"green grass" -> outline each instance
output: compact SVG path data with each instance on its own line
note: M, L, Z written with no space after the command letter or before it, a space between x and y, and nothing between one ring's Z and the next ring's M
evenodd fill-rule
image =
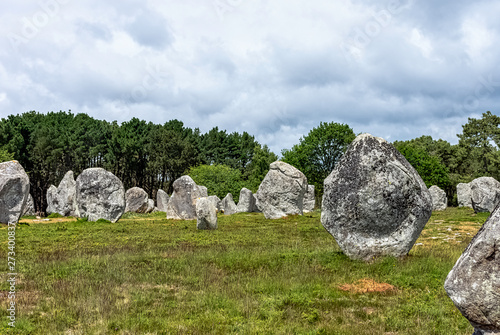
M29 225L19 225L16 234L16 263L18 275L17 321L15 329L7 328L6 297L2 295L0 314L1 319L0 334L326 334L472 334L472 328L453 305L443 289L444 280L457 259L486 218L486 214L475 215L472 210L451 208L443 212L434 213L409 256L402 259L382 258L368 264L349 260L322 226L318 212L279 220L265 220L261 213L219 216L219 229L214 231L196 231L196 221L165 220L165 212L144 215L128 214L116 223L53 219L49 222L24 219ZM396 289L385 292L357 292L340 290L343 284L356 285L362 278L393 285ZM7 227L1 227L2 242L0 272L7 273ZM0 290L4 292L9 288L3 277Z

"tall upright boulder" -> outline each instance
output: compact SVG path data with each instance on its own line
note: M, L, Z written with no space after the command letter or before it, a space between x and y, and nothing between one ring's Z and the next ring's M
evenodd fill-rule
M17 222L22 214L28 200L30 185L29 178L22 166L16 161L10 161L8 162L0 163L0 222L5 224Z
M434 185L429 188L429 191L432 199L433 211L442 211L446 209L447 207L447 197L445 191L435 185Z
M333 236L344 253L352 259L368 260L378 256L404 256L409 252L432 213L432 201L431 196L424 182L415 170L401 154L389 143L383 139L367 134L362 134L355 139L330 175L325 179L321 221L326 230Z
M455 305L468 320L475 329L474 334L500 334L500 218L500 206L498 206L483 225L458 260L446 278L444 288Z
M216 208L216 209L218 212L222 210L222 204L221 200L218 196L214 195L210 195L212 196L208 196L207 198Z
M157 192L157 200L156 202L158 210L162 212L166 212L169 200L169 198L168 194L164 191L160 189Z
M304 194L303 208L303 212L311 212L314 210L315 206L315 186L313 185L308 185L307 191L305 195Z
M458 206L461 207L466 207L473 208L472 205L472 192L470 183L459 183L457 186L457 196Z
M102 168L90 168L83 171L76 179L76 201L80 217L86 217L90 221L96 221L101 218L115 223L123 215L126 206L125 197L125 190L122 182L112 173Z
M148 195L145 190L139 187L133 187L129 189L125 192L126 205L125 212L142 213L146 213L148 209Z
M263 212L264 216L268 219L278 219L290 215L303 214L303 200L308 186L307 179L303 173L294 167L284 162L278 161L271 163L270 168L260 186L255 196L258 209Z
M35 210L33 197L32 197L30 193L28 196L28 199L26 203L21 216L35 215Z
M246 188L242 188L240 192L239 199L236 210L236 212L240 213L245 212L253 212L255 207L255 197L253 196L253 192Z
M473 208L475 212L492 212L500 201L500 183L495 179L491 177L482 177L475 179L470 183L471 187L471 200Z
M218 223L217 210L212 201L207 198L208 197L204 197L197 200L196 205L197 225L197 229L202 230L213 230L217 229Z
M47 192L47 203L48 205L46 211L48 213L58 213L63 216L75 216L77 211L76 204L76 182L72 171L68 171L60 182L58 187L51 185Z
M224 211L224 215L231 215L237 213L237 206L234 201L231 193L228 193L224 199L222 199L221 204L222 210Z
M190 176L183 176L174 181L173 185L174 191L167 205L167 219L190 220L196 219L196 203L199 198L207 197L207 191L206 187L201 187L196 184Z

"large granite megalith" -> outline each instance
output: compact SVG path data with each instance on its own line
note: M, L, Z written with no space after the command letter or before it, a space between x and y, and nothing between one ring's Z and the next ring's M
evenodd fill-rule
M161 189L160 188L157 192L157 202L156 200L157 207L159 211L166 212L169 200L169 197L167 193Z
M473 208L472 205L472 199L471 201L472 196L472 192L470 183L459 183L457 186L457 196L458 206L461 207L466 207Z
M237 206L233 199L233 197L231 193L228 193L221 201L221 206L224 213L224 215L231 215L237 213Z
M303 206L303 211L306 212L311 212L314 210L315 206L315 186L313 185L308 185L307 191L304 197Z
M500 206L498 206L484 224L460 257L445 280L444 288L455 305L468 320L476 330L474 334L500 334Z
M122 182L112 173L102 168L90 168L83 171L76 179L76 201L80 217L85 217L90 221L96 221L101 218L115 223L122 216L125 210L125 191Z
M126 205L125 212L142 213L146 213L148 210L148 195L145 190L139 187L133 187L129 189L125 192Z
M383 139L367 134L362 134L355 139L330 175L325 179L321 221L326 230L331 233L345 254L352 259L368 260L378 256L404 256L409 252L432 213L432 200L426 185L416 171L394 147Z
M242 188L240 192L239 198L236 210L238 213L249 212L253 212L255 207L255 198L251 190L250 190L246 188Z
M196 184L191 177L186 175L181 177L174 181L173 186L174 191L168 202L167 209L167 219L190 220L196 219L196 203L199 198L207 197L207 191L206 187L201 187Z
M500 201L500 183L495 179L491 177L482 177L475 179L470 183L471 189L471 200L473 208L475 212L492 212Z
M17 222L22 214L28 200L30 185L29 178L22 166L16 161L10 161L8 162L0 163L0 222L5 224Z
M303 214L303 200L308 186L307 179L303 173L294 167L281 161L277 161L270 164L270 169L261 183L258 190L255 195L256 201L256 205L267 219L278 219L290 215Z
M447 207L447 199L446 192L437 186L435 185L434 185L429 188L429 190L432 200L433 211L442 211L446 209Z
M76 182L72 171L68 171L60 182L58 187L51 185L47 192L47 207L46 211L48 214L53 213L58 213L63 216L76 216L77 212L76 205Z
M217 208L214 206L213 201L209 200L206 196L197 200L196 206L197 224L197 229L202 230L213 230L217 229L218 223L217 212Z

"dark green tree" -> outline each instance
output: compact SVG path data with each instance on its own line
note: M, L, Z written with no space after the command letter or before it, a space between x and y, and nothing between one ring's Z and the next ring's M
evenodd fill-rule
M207 187L209 195L216 195L222 200L228 193L231 193L235 202L238 202L241 188L245 187L241 172L237 169L232 168L224 165L202 165L190 168L188 174L198 185L202 185Z
M321 122L319 126L311 130L308 135L300 139L299 144L293 146L291 150L282 150L282 160L294 166L303 172L307 177L309 184L314 184L317 194L321 195L323 190L323 183L325 178L330 174L350 143L354 140L355 136L354 132L348 125L331 122L327 123Z

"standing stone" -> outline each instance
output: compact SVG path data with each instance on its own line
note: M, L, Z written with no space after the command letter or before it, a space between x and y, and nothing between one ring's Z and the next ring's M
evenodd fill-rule
M500 334L500 223L500 207L497 207L472 240L446 278L444 288L455 305L468 320L475 329L475 334Z
M207 196L205 187L200 187L188 176L182 176L173 183L174 192L167 205L167 219L192 220L196 218L196 203L198 198L205 197Z
M48 213L57 213L63 216L75 216L77 211L76 208L76 182L72 171L68 171L63 178L57 188L53 185L50 186L47 192L47 203L48 205L46 211Z
M148 199L147 204L147 208L145 213L151 213L155 210L154 201L153 199Z
M24 208L23 212L21 216L24 216L35 215L34 201L32 196L29 193L27 201Z
M242 188L240 192L239 199L239 200L236 211L239 213L246 212L253 212L255 207L255 198L250 190L246 188Z
M458 206L461 207L466 207L473 208L472 205L472 199L471 201L472 194L471 187L470 183L459 183L457 186L457 196Z
M315 186L313 185L308 185L307 191L305 195L304 194L303 208L303 212L308 213L306 212L311 212L314 210L315 206Z
M217 229L218 224L217 211L216 207L214 206L213 202L206 197L201 197L196 203L197 227L197 229L202 230L213 230Z
M29 178L22 166L16 161L10 161L8 162L0 163L0 222L5 224L12 223L17 223L25 207L28 200L30 184L29 182Z
M46 195L47 205L46 212L47 214L56 213L58 212L58 208L56 207L57 197L57 187L51 184L47 191Z
M434 185L429 188L429 190L432 200L433 211L442 211L446 209L447 207L447 197L445 191L435 185Z
M96 221L101 218L108 220L114 223L123 215L126 206L125 197L125 190L122 183L114 174L101 168L90 168L83 171L76 180L76 199L80 217L86 217L90 221Z
M168 194L164 191L160 189L157 192L157 207L159 211L166 212L169 200L169 198Z
M475 212L492 212L500 201L500 183L495 179L491 177L482 177L475 179L470 183L471 187L471 200L473 208Z
M303 214L303 200L308 186L307 179L304 174L294 167L286 163L279 161L271 163L269 171L260 185L256 195L256 205L263 213L267 219L276 219L291 215Z
M233 199L233 197L231 193L228 193L224 199L222 199L221 204L222 208L224 212L224 215L231 215L237 213L237 207Z
M125 212L143 213L147 213L148 207L148 194L142 188L138 187L132 187L126 191L125 195L126 201L126 205Z
M426 185L416 171L394 147L383 139L367 134L362 134L355 139L330 175L325 179L321 221L326 230L331 233L345 254L352 259L368 260L378 256L404 256L409 252L432 213L432 200Z
M219 197L215 195L211 195L213 196L208 196L207 199L213 203L213 204L216 208L218 212L221 211L222 207L222 203Z

